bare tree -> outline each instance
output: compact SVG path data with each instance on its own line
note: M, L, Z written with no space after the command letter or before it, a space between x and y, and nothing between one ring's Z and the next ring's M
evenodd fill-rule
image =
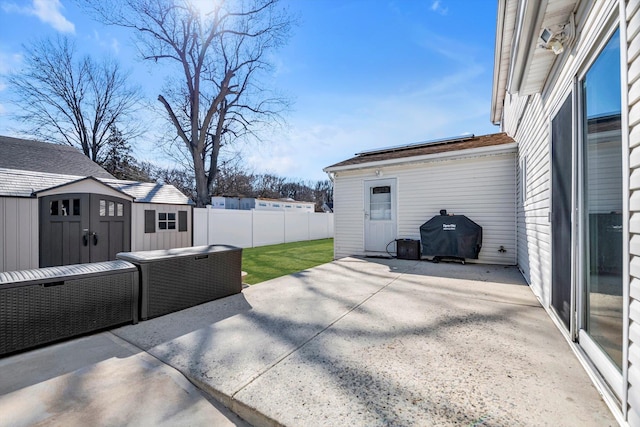
M78 59L74 43L64 36L54 39L44 39L25 47L24 68L18 72L10 74L8 78L9 85L15 95L15 103L18 109L14 116L26 125L26 131L42 140L75 146L83 151L85 155L96 161L100 160L101 150L106 147L112 126L116 125L124 138L131 139L138 135L139 128L131 119L140 98L138 90L127 84L127 74L122 71L117 63L107 60L97 64L89 55Z
M204 14L192 0L124 0L116 7L110 2L95 0L79 0L96 13L102 22L134 29L138 36L138 47L144 60L176 65L181 72L180 84L169 86L158 98L175 130L181 147L189 156L195 177L198 206L205 206L212 192L221 149L224 145L250 135L259 138L258 132L264 125L282 121L281 113L288 107L286 99L275 95L261 80L271 69L270 54L288 39L292 21L276 0L220 0L209 3L216 8Z

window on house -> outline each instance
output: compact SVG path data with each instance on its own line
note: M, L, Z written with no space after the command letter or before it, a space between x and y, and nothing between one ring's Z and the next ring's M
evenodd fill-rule
M163 230L176 230L176 214L172 213L160 212L158 215L158 229Z

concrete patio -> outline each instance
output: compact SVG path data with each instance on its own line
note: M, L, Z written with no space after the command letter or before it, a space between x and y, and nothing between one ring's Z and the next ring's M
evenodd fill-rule
M247 425L325 426L442 425L526 425L601 426L618 425L568 345L514 267L394 260L347 258L245 289L241 294L115 330L0 359L0 425Z

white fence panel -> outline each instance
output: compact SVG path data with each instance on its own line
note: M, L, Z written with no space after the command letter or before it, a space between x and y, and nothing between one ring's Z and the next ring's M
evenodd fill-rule
M253 241L252 231L253 225L252 211L228 210L208 209L209 213L209 223L208 244L226 244L244 248L252 247Z
M209 209L201 209L193 208L193 246L199 246L208 245L208 228L209 222L208 213Z
M328 217L333 217L333 215L325 214L321 214L309 217L309 239L312 240L328 238L333 236L333 228L329 229L329 224Z
M334 229L334 223L333 214L319 213L293 213L282 211L231 210L195 208L193 219L194 229L193 246L217 244L227 244L244 248L299 241L313 240L333 237Z
M284 219L284 211L260 211L252 210L254 223L253 234L253 246L263 246L284 243L285 234Z
M285 212L284 218L285 222L285 242L293 242L309 240L309 219L312 213L301 213L293 212L295 213Z

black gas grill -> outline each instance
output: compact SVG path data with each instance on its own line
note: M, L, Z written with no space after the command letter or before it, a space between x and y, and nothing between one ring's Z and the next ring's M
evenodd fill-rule
M420 227L422 250L422 256L432 256L435 263L444 258L449 258L461 260L463 264L465 259L477 259L482 245L482 227L463 215L449 215L443 210L441 214L432 218Z

